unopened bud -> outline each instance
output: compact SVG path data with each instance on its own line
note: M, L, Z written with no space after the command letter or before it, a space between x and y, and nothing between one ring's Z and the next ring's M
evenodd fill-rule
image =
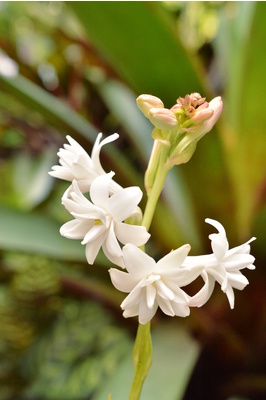
M154 126L160 129L165 130L169 130L177 126L177 120L175 115L174 112L168 109L164 108L151 108L148 114L148 117Z
M213 114L215 112L211 109L209 108L205 108L201 110L196 112L194 116L190 119L190 122L197 125L205 121L210 118Z
M136 101L139 108L147 118L149 118L149 114L148 116L149 111L153 108L164 108L164 105L162 101L157 97L151 95L143 94L138 97Z
M205 111L209 110L213 112L212 113L208 118L207 116L205 120L197 129L197 138L199 139L211 130L214 125L218 119L222 111L223 105L222 98L219 96L215 98L209 103L209 108ZM203 113L204 109L199 113ZM207 115L207 111L205 115L206 117Z

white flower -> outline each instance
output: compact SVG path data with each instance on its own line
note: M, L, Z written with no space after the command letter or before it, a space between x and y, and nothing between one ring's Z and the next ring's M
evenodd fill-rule
M116 133L109 136L100 142L103 133L99 133L96 139L92 150L91 157L88 154L72 137L68 136L66 137L69 143L70 144L64 144L64 148L59 149L58 155L59 157L59 165L53 166L49 174L54 177L65 180L70 181L76 180L82 193L89 191L91 184L96 177L105 174L105 172L101 165L99 156L102 146L115 140L120 136ZM119 190L121 190L121 186L112 181L110 185L110 191L114 193Z
M122 222L129 217L140 201L142 197L142 193L139 187L131 187L123 189L109 197L110 190L110 186L114 173L110 172L96 178L91 185L90 192L91 202L82 194L76 181L74 180L72 185L62 198L62 203L75 219L68 222L63 225L60 230L61 235L71 239L83 239L82 244L86 245L86 256L89 264L93 264L101 246L107 258L111 261L119 266L124 267L122 256L122 252L118 240L123 244L130 243L140 246L146 243L150 236L145 227L126 224Z
M183 268L182 265L190 249L190 245L185 245L178 249L170 253L157 262L138 248L131 244L127 244L123 249L123 256L125 265L128 273L112 268L109 270L111 279L114 286L121 291L129 294L122 303L120 307L124 310L123 317L129 317L138 316L140 324L145 324L150 321L155 314L159 306L164 313L170 316L179 316L184 317L189 315L190 311L188 304L189 297L180 287L184 286L192 282L201 272L202 268L197 266L192 268Z
M204 270L201 275L205 283L202 289L194 296L190 300L188 305L201 307L209 298L213 291L216 281L221 285L221 289L227 296L231 308L234 308L234 293L233 289L243 290L245 286L249 283L246 277L240 271L245 268L255 269L253 263L255 259L250 253L250 247L249 243L255 239L254 237L245 243L229 250L229 246L224 227L217 221L210 219L205 219L206 222L214 226L219 232L209 235L213 252L213 254L193 257L187 257L184 263L184 266L189 267L200 265L204 266Z

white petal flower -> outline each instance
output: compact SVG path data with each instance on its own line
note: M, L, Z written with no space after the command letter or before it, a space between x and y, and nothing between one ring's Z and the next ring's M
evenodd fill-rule
M142 193L139 187L131 187L123 189L111 196L109 195L110 191L110 186L114 173L112 172L96 177L91 185L90 192L91 202L82 194L76 181L74 180L72 186L67 190L62 199L62 203L75 219L68 222L63 225L60 230L61 235L71 239L83 239L82 244L86 245L86 256L89 264L93 264L98 253L101 247L109 260L119 266L124 267L121 249L118 240L123 244L130 243L140 246L146 243L150 236L145 227L126 224L123 221L129 217L136 208L142 197Z
M181 288L196 279L202 271L202 267L198 266L190 268L183 268L182 265L190 249L190 245L185 245L178 249L170 253L157 262L137 247L131 244L127 244L123 249L123 256L126 269L128 273L112 268L109 270L111 279L114 286L121 291L129 294L122 303L121 307L124 311L123 316L126 317L138 316L140 324L145 324L150 321L155 314L159 306L164 313L170 316L178 316L185 317L189 315L190 311L188 304L189 297Z
M68 136L66 137L69 143L70 144L64 144L64 148L61 148L58 153L60 165L53 166L49 174L54 177L65 180L70 181L76 180L82 193L89 191L91 184L96 177L105 174L105 172L100 163L100 153L102 146L115 140L120 136L116 133L109 136L100 142L103 133L99 133L96 139L92 150L91 157L88 154L72 137ZM114 193L119 190L121 190L121 186L113 181L110 184L110 191Z
M194 296L190 300L188 305L201 307L208 300L214 289L215 281L219 283L223 292L226 293L231 308L234 308L234 289L242 290L249 283L246 277L240 271L245 268L254 269L256 268L253 264L255 259L250 253L250 247L249 243L256 239L254 237L245 243L229 250L229 246L224 227L219 222L212 219L206 219L205 221L215 227L219 232L209 235L213 252L213 254L200 256L194 256L187 257L184 263L185 268L199 265L204 266L204 270L201 275L205 283L202 289Z

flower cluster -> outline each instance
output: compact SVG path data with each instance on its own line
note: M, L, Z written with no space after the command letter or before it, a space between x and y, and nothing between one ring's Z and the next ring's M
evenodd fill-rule
M114 269L110 269L111 280L117 289L129 294L121 305L124 312L124 317L139 316L139 322L145 324L153 317L158 307L166 314L172 316L188 316L190 311L189 307L200 307L207 302L213 291L216 280L221 285L221 289L226 293L231 308L234 308L234 295L233 288L241 290L248 284L248 279L240 272L242 268L254 269L254 257L250 253L249 243L256 239L253 238L243 245L228 250L229 246L223 226L215 220L207 219L205 220L218 229L218 232L210 235L213 254L198 256L187 256L191 246L185 245L176 250L171 252L156 263L152 258L133 245L126 245L123 249L123 256L128 273ZM195 280L201 275L205 283L201 290L191 298L182 288Z
M242 290L249 282L241 272L243 268L254 269L254 258L250 253L250 243L254 238L240 246L230 249L224 228L219 222L211 219L205 220L219 231L210 235L212 254L189 257L190 245L187 244L169 253L157 262L140 248L147 242L150 236L145 227L126 223L136 214L141 215L138 205L142 197L142 191L137 187L123 188L114 181L114 172L105 172L100 163L100 151L102 146L117 139L118 135L114 134L101 141L102 133L97 137L90 156L73 138L67 136L68 143L58 153L60 165L52 167L51 176L72 182L62 197L62 203L74 219L65 223L60 230L61 235L71 239L79 239L86 248L86 257L89 264L93 264L100 249L113 264L124 269L124 272L114 267L109 270L111 281L117 289L128 294L121 305L124 317L138 316L139 322L144 325L151 320L159 307L166 315L186 317L190 314L190 307L199 307L207 302L213 291L216 281L229 300L230 308L234 307L234 289ZM173 131L182 139L175 141L175 148L171 150L169 158L180 157L184 150L211 129L220 114L222 106L221 98L217 98L208 103L197 92L177 100L177 104L169 110L165 109L161 100L153 96L145 95L140 96L137 101L143 113L151 120L160 139L168 141L173 140ZM201 276L204 282L203 287L193 296L189 296L183 288ZM161 149L157 141L156 151Z
M137 98L137 104L140 109L156 128L163 132L175 129L182 133L187 132L197 132L196 138L198 139L211 130L221 113L223 104L220 96L214 98L211 102L207 102L205 97L203 99L199 93L191 93L190 95L186 94L185 98L179 97L175 105L169 109L165 108L163 102L157 97L149 95L142 95ZM167 139L167 134L155 132L156 134L161 135L161 138Z
M131 243L137 246L145 245L150 236L144 227L127 224L124 221L139 212L137 206L143 196L139 187L123 188L113 180L114 172L106 173L100 164L100 151L102 146L118 138L118 134L112 135L100 142L102 136L100 132L93 147L91 157L87 153L74 139L69 136L67 138L70 144L65 144L63 149L58 152L60 166L53 166L49 175L72 182L62 197L62 203L74 218L62 226L60 230L61 235L71 239L82 239L82 244L86 246L86 257L89 264L93 264L101 247L109 260L119 266L124 267L122 252L119 242L123 244ZM88 193L90 200L85 197L84 193Z

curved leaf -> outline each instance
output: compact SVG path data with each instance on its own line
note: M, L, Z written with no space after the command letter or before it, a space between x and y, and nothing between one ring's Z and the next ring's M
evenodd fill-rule
M172 104L178 96L197 91L202 92L202 84L199 77L199 66L193 68L193 60L189 58L179 41L168 18L161 5L154 2L71 2L71 6L82 23L89 39L117 71L138 94L145 93L151 93Z

